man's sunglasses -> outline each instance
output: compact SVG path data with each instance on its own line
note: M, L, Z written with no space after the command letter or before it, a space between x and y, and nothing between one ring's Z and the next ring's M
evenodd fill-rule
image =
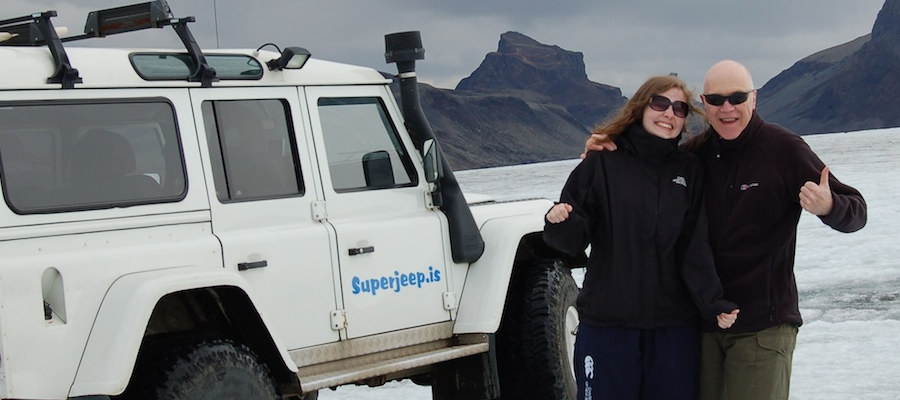
M681 118L685 118L689 112L690 107L686 102L678 101L673 102L669 99L663 96L657 95L652 95L649 104L650 108L659 112L665 112L671 105L674 115Z
M708 94L704 94L703 96L706 102L711 105L716 106L721 106L727 101L734 106L741 104L748 100L749 94L753 92L735 92L730 95Z

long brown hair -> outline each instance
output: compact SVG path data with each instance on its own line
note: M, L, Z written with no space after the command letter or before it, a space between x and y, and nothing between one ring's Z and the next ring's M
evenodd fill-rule
M597 126L592 130L592 134L606 134L610 141L623 132L632 124L641 120L645 109L653 95L661 93L673 88L677 88L683 91L689 105L689 112L703 115L703 111L693 104L693 93L681 79L674 75L662 75L649 78L636 92L614 118L604 125ZM689 124L685 123L682 129L682 133L686 132Z

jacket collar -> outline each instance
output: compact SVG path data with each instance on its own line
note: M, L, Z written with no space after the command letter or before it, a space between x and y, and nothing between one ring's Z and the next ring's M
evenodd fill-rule
M764 123L763 119L759 115L755 109L751 116L750 122L748 124L738 137L732 140L728 140L722 139L716 131L711 127L707 128L712 134L706 143L712 142L713 154L718 158L723 150L728 152L739 151L749 146L759 134Z
M631 125L621 134L616 142L624 147L629 152L643 158L663 158L676 151L681 135L672 139L666 139L658 137L646 131L640 123L636 123Z

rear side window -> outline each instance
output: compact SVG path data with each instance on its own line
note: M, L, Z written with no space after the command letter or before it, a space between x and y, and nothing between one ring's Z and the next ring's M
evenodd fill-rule
M196 70L193 59L186 53L137 53L131 55L131 60L136 72L145 80L162 80L185 79L193 75ZM263 74L262 65L254 58L244 55L236 55L206 54L205 59L216 72L216 78L223 80L259 80Z
M184 197L187 185L174 111L170 103L161 99L145 100L119 100L104 102L82 102L0 103L0 179L5 200L12 210L19 214L44 213L122 207L179 201Z
M299 161L295 149L297 148L293 132L288 105L280 99L261 99L257 100L227 100L205 101L201 106L210 154L217 198L222 202L265 199L304 194L303 183L299 176Z

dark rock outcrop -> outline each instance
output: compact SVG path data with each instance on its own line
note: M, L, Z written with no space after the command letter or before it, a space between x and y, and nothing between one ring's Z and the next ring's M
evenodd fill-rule
M488 53L479 68L457 85L456 90L461 91L496 92L525 90L546 96L554 103L562 106L585 127L591 127L602 122L619 109L626 101L619 88L590 81L587 76L582 53L565 50L557 46L544 45L518 32L507 32L501 35L497 52Z

